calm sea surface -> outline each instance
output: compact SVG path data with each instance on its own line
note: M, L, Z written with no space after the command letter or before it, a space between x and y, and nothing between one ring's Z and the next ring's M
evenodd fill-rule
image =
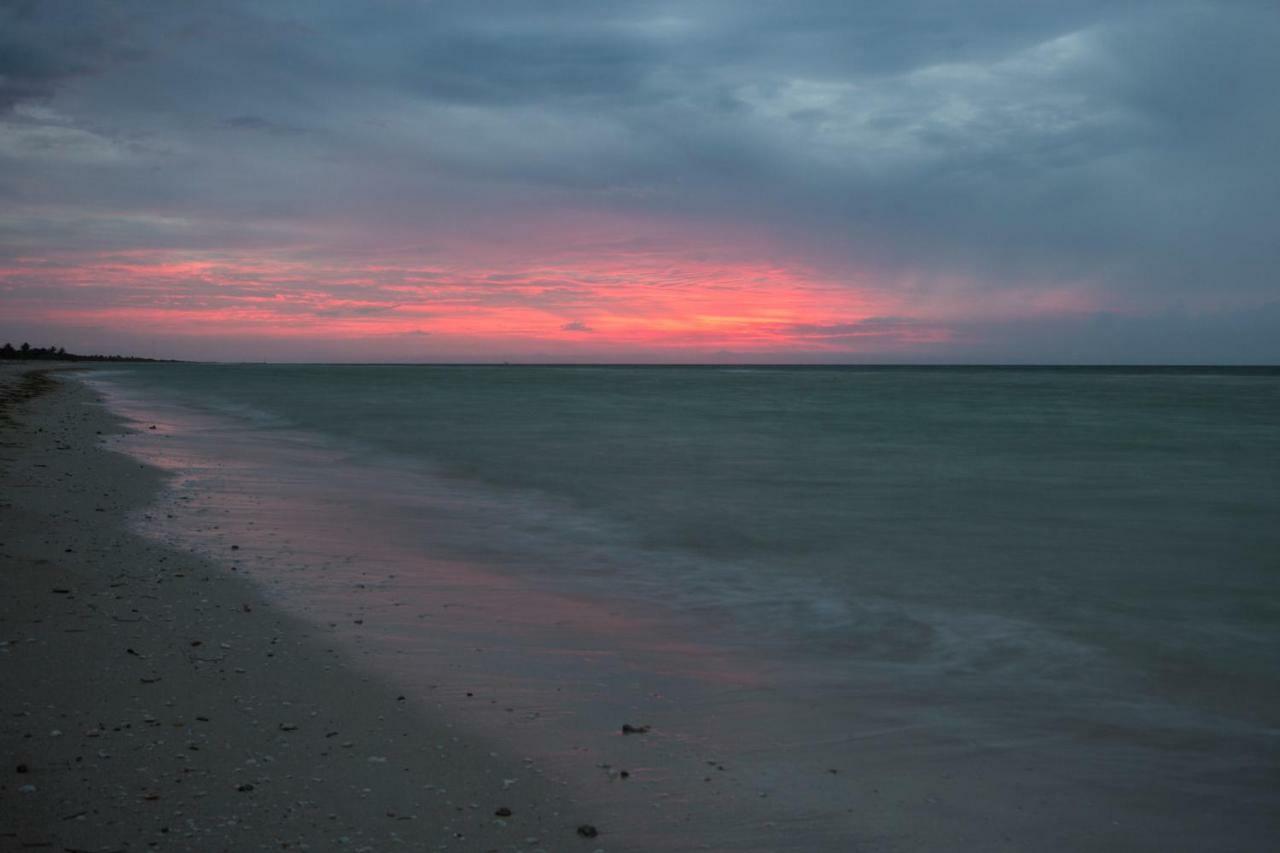
M313 483L342 484L326 497L411 551L475 563L536 591L633 605L668 617L689 640L786 674L789 686L818 699L830 693L842 719L874 704L914 709L910 721L983 748L1011 741L1035 743L1042 759L1059 749L1074 785L1091 786L1090 767L1119 786L1166 785L1170 813L1186 809L1178 798L1224 790L1242 808L1243 849L1276 824L1257 817L1275 805L1280 689L1280 370L897 369L142 365L99 374L98 385L139 421L171 415L189 446L169 466L180 469L198 447L235 469L236 453L254 455L244 469L281 468L249 491L313 487L274 447L313 447L326 460ZM1096 762L1122 752L1123 768Z

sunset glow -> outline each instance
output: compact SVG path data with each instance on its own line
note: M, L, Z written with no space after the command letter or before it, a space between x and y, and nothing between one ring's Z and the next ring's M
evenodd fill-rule
M1277 16L1188 5L1167 16L1033 9L935 11L926 34L910 3L874 14L808 0L793 8L693 3L677 17L645 0L600 10L454 3L290 6L234 2L199 11L137 4L47 2L0 13L0 222L0 337L155 356L268 360L960 362L1264 361L1280 357L1280 308L1275 289L1276 110L1246 105L1270 50L1208 55L1196 46L1268 39Z
M134 250L73 259L24 258L0 272L0 285L20 293L25 282L44 281L38 299L13 301L14 315L35 323L60 323L125 331L141 326L158 335L177 338L256 337L361 341L384 339L420 340L425 351L469 341L570 357L578 350L702 354L726 351L761 354L794 350L839 352L906 347L948 340L943 324L894 320L902 307L883 293L778 264L685 259L636 252L524 269L443 267L299 261L264 253L254 257L158 250ZM62 296L67 304L49 307Z

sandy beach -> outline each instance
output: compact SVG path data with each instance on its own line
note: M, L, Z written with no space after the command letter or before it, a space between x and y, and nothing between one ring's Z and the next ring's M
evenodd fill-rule
M563 802L522 757L505 755L471 735L463 736L394 689L350 668L314 629L265 605L251 584L188 555L170 551L127 531L127 513L147 503L160 484L158 473L100 447L101 437L120 429L85 387L16 365L4 367L5 420L0 426L3 496L0 506L0 680L4 685L0 707L0 849L90 851L163 850L444 850L622 849L601 825L599 837L589 839L592 817Z

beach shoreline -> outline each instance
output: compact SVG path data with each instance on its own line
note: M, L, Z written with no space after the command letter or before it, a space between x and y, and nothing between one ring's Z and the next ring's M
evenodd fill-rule
M6 595L0 596L0 668L4 683L0 749L6 759L0 789L0 849L128 850L385 849L626 849L614 840L584 838L577 829L592 823L524 761L453 727L376 677L354 670L314 627L267 605L254 585L196 557L165 548L128 530L128 513L149 504L162 484L161 474L100 445L123 427L81 382L27 378L0 431L4 501L0 517L0 563ZM33 366L15 365L4 372L5 391L14 389ZM47 378L54 365L39 365L34 375Z
M802 648L819 635L779 626L787 642L758 642L728 608L666 606L614 577L601 551L547 550L537 538L502 539L521 511L534 506L548 522L582 522L571 505L436 476L429 461L376 454L323 423L308 430L264 410L235 408L177 367L145 374L61 374L55 365L1 367L0 485L0 652L1 850L49 845L71 850L435 849L501 851L735 850L744 853L826 850L1256 850L1274 833L1271 742L1251 728L1184 717L1181 704L1152 701L1137 713L1109 718L1102 667L1114 659L1093 652L1065 672L1091 695L928 665L929 661L856 660L838 645ZM1020 621L993 622L953 600L954 610L915 612L922 626L1002 627L991 647L980 632L966 649L1000 651ZM636 565L658 592L678 592L697 578L668 568L671 552L644 552ZM1056 632L1042 631L1023 657L1031 675L1054 660ZM849 619L872 640L890 638L896 623L854 618ZM768 587L761 604L792 602L786 584ZM864 582L846 590L850 606L874 603ZM469 437L465 417L436 426ZM229 378L236 389L256 379L246 367Z

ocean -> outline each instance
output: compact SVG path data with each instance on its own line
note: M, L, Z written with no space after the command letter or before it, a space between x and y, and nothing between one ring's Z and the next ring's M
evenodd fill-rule
M92 372L88 380L138 429L116 445L172 474L165 497L136 521L141 531L256 576L282 605L324 626L343 624L349 654L458 716L463 726L546 759L559 779L632 824L642 849L1266 849L1280 820L1280 369L1173 369L200 365L131 365ZM641 749L615 736L622 721L653 725L628 786L593 784L612 751ZM680 833L643 820L657 801ZM702 833L688 829L709 809L724 817ZM495 698L482 713L466 702L485 689Z

